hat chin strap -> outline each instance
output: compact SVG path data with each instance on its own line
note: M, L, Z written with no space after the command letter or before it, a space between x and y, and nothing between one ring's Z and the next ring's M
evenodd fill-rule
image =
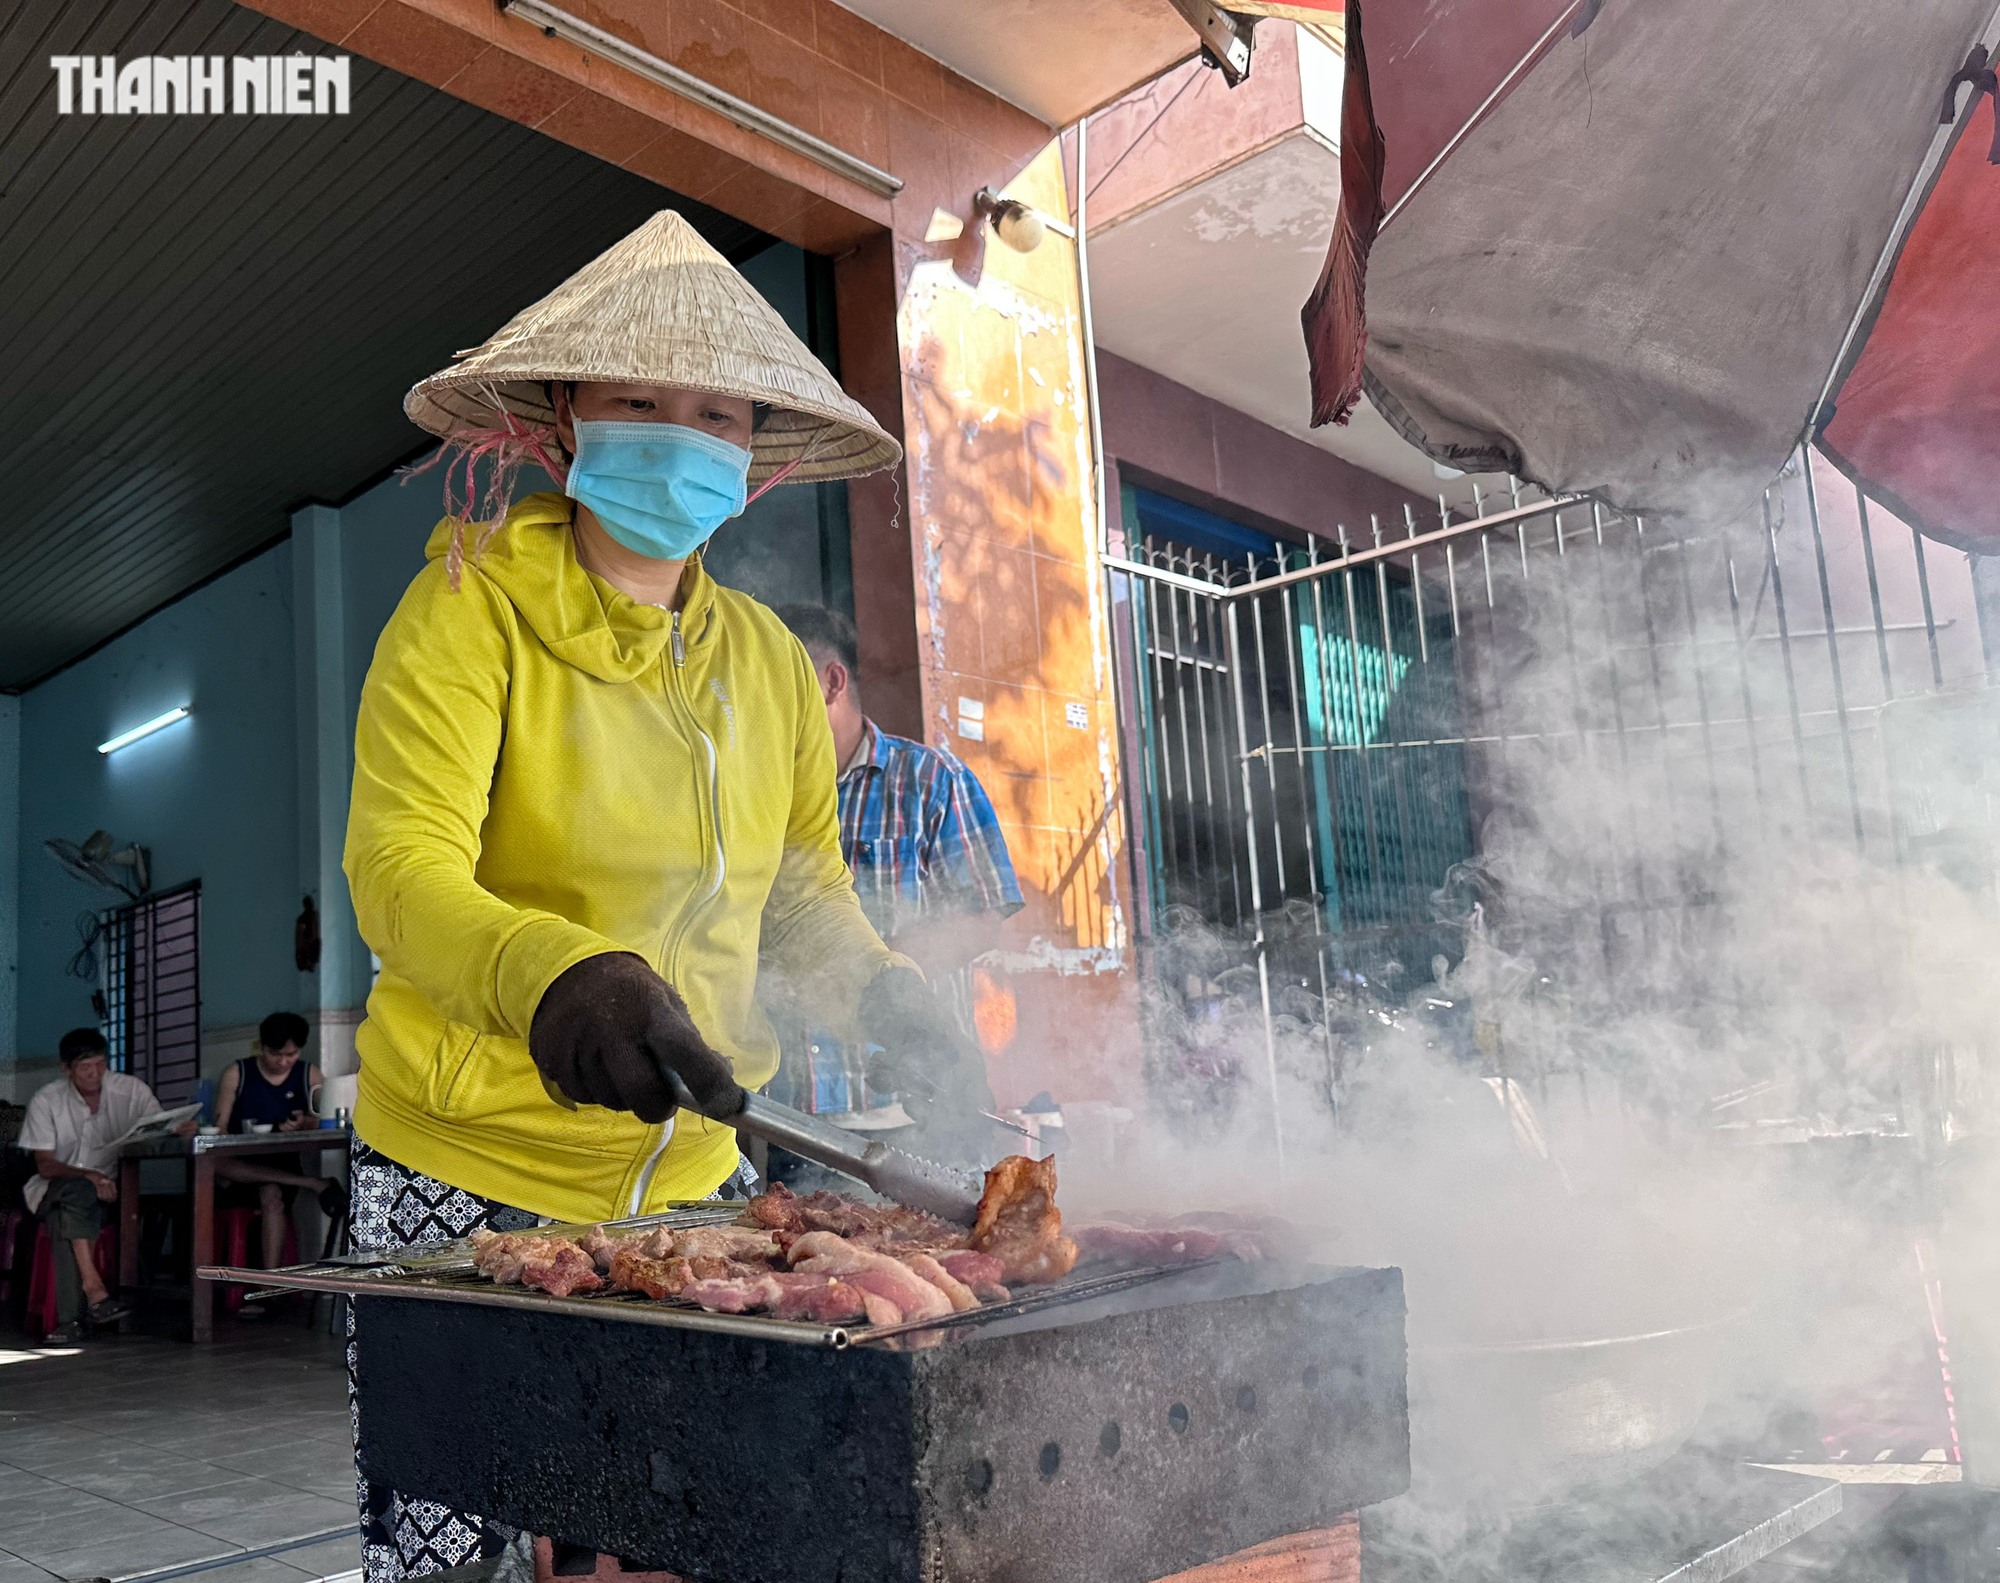
M801 454L782 466L746 497L745 504L746 508L775 486L784 481L801 466L813 459L825 442L826 430L816 430Z
M806 460L806 456L800 456L787 463L768 478L746 497L745 506L753 503L773 487L782 482Z
M455 431L425 461L401 470L404 482L443 463L442 492L444 510L454 524L445 559L449 587L456 593L460 586L465 552L465 529L470 522L481 521L472 552L475 559L495 534L511 506L515 478L524 462L532 460L561 488L569 472L549 451L550 432L520 419L502 403L498 390L490 383L482 387L499 419L498 425ZM489 463L489 478L483 494L479 486L478 463Z

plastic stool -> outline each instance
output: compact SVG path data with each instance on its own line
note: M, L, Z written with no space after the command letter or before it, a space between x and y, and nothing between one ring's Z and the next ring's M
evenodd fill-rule
M55 1276L53 1243L46 1222L38 1219L30 1273L24 1327L32 1339L39 1340L57 1326L57 1286ZM113 1225L101 1229L95 1245L95 1263L108 1288L115 1288L117 1264L117 1227Z
M239 1268L250 1268L249 1249L252 1230L260 1211L244 1207L229 1207L220 1212L222 1240L227 1264ZM300 1262L295 1227L287 1213L280 1262L288 1265ZM246 1290L245 1286L229 1283L222 1293L225 1310L233 1314L242 1308Z

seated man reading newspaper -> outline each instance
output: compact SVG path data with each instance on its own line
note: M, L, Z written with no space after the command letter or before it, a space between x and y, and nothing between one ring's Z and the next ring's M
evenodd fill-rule
M58 1325L45 1340L57 1345L76 1342L87 1328L113 1324L129 1310L109 1292L95 1263L95 1239L116 1207L118 1149L138 1124L162 1114L151 1088L135 1077L109 1070L108 1045L98 1029L86 1027L68 1031L58 1044L63 1076L41 1088L30 1101L18 1145L32 1154L37 1172L23 1188L29 1209L47 1222L54 1247ZM193 1133L196 1121L189 1115L177 1130Z

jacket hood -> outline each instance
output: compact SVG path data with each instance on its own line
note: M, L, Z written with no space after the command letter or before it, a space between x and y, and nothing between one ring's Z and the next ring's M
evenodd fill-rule
M508 600L551 654L604 682L632 681L658 663L671 635L672 617L666 609L638 602L580 565L571 528L574 503L561 494L539 493L517 501L481 551L466 553L466 573L478 575ZM715 585L697 555L689 560L682 582L682 626L684 641L691 647L707 640L713 623ZM427 560L442 561L449 549L454 529L464 526L448 518L438 524L426 546Z

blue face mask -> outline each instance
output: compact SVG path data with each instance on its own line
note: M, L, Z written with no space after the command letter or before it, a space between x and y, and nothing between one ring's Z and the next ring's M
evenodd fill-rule
M683 560L700 548L724 522L745 509L750 452L721 439L684 426L634 421L579 421L575 423L576 453L564 488L569 497L588 508L615 541L638 554L662 560Z

